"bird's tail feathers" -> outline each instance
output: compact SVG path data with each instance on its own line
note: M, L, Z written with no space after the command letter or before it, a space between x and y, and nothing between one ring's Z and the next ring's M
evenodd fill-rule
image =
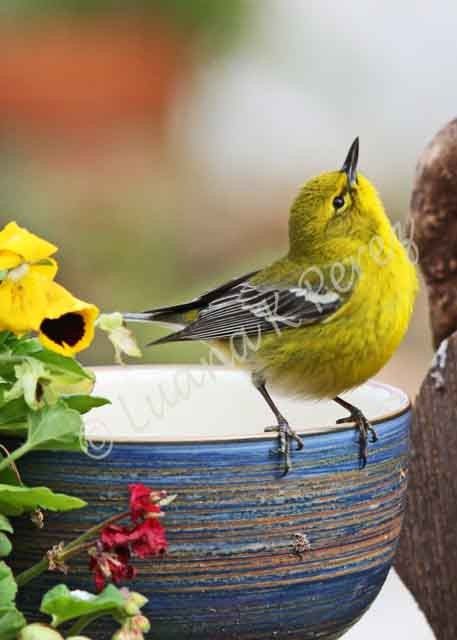
M156 313L153 311L146 311L144 312L130 312L122 313L123 320L127 322L148 322L156 320Z
M182 314L186 314L196 308L196 304L193 302L178 305L153 309L142 312L126 312L122 314L124 321L129 322L169 322L172 324L187 324Z
M179 331L172 333L155 340L151 341L144 346L148 347L155 346L173 342L177 342L181 341L185 338L182 331Z

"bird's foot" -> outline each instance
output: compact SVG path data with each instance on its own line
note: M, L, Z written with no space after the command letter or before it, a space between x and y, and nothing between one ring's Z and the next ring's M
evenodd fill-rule
M375 443L378 439L376 432L372 425L361 411L354 406L350 411L350 415L346 417L337 420L337 424L355 422L357 428L359 432L359 463L361 470L367 465L368 449L369 436L371 436L371 443Z
M302 439L290 426L286 420L279 420L278 425L266 427L264 432L278 432L278 448L272 451L273 454L283 456L284 460L284 470L282 475L285 477L292 467L291 454L291 445L292 441L295 441L297 445L296 449L299 450L303 449L304 443Z

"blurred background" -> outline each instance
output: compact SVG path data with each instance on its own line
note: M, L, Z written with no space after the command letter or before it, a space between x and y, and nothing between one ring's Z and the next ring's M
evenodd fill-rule
M181 301L220 281L266 263L286 250L288 207L299 185L314 173L338 168L356 134L361 138L361 170L377 183L393 221L405 220L417 156L436 130L457 114L457 85L455 81L457 4L412 1L398 2L307 0L56 0L2 0L0 11L0 193L3 222L14 219L60 246L61 280L78 296L96 303L104 310L134 310ZM426 304L422 293L408 339L379 378L399 384L414 394L431 357ZM199 360L206 352L201 344L149 349L145 355L150 362ZM87 364L112 362L111 350L102 335L83 358ZM139 329L141 343L160 335L161 329Z

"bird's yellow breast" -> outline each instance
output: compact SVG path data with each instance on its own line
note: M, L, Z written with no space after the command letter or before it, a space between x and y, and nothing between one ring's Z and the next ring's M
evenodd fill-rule
M334 314L322 322L297 329L286 329L279 335L273 333L264 335L246 363L247 368L262 372L269 384L288 394L320 398L336 396L344 391L359 385L374 375L385 365L399 345L407 331L417 290L417 279L414 267L396 237L391 242L388 260L382 261L378 257L368 254L360 258L358 281L348 301Z

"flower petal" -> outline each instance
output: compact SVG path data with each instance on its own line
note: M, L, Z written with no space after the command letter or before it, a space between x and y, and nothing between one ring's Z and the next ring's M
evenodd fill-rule
M31 268L18 280L7 278L0 283L0 330L9 330L19 334L38 329L42 320L46 313L47 303L46 291L49 281L42 277L40 273Z
M124 325L122 314L118 312L108 314L101 314L97 321L97 327L106 332L110 341L113 345L115 350L115 361L119 364L123 364L122 355L125 354L131 357L141 357L142 354L131 331Z
M0 270L6 270L13 269L21 264L22 260L21 256L11 251L5 250L0 250Z
M130 554L128 550L124 549L119 549L115 551L107 552L101 549L94 548L89 551L90 560L89 567L94 576L96 589L100 591L109 579L117 585L124 580L130 580L136 575L136 571L134 567L129 564Z
M152 496L158 494L145 485L140 483L130 484L128 487L130 498L129 502L131 517L134 522L144 517L149 513L160 513L160 507L157 503L152 501Z
M130 534L130 542L132 554L140 558L146 558L155 555L163 554L166 550L168 545L166 538L166 534L165 529L161 523L156 519L147 519L143 523L137 524Z
M57 250L56 246L31 233L25 229L20 227L14 222L9 222L0 233L0 249L3 251L7 250L22 257L23 261L32 263L37 262L54 254Z
M52 258L47 258L39 262L31 265L30 269L40 274L44 277L49 280L53 280L58 270L58 266L56 261Z
M54 282L50 282L46 290L47 304L46 314L42 318L39 329L39 339L45 347L67 356L71 356L89 346L93 339L95 323L99 313L98 308L94 305L85 302L74 297L62 286Z
M131 532L129 528L120 525L112 524L110 525L106 525L102 530L100 534L100 539L103 544L104 548L110 550L117 547L128 547L129 541L129 537Z

